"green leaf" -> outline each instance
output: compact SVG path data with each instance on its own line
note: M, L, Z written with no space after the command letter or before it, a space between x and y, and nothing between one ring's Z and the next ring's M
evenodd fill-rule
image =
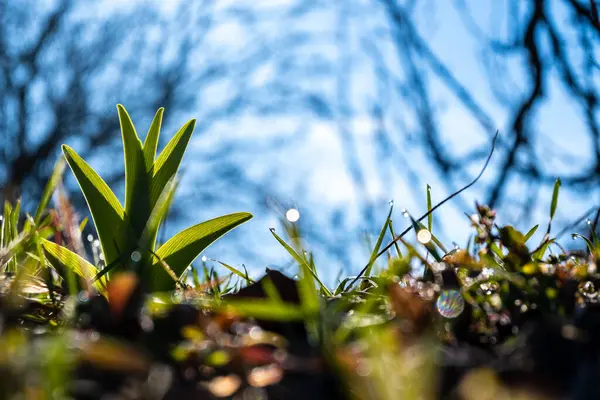
M143 149L146 167L146 171L151 171L153 166L156 155L161 127L164 110L161 106L156 113L150 127L144 142Z
M11 204L6 200L4 204L4 209L2 223L2 246L5 246L13 240L12 235L12 208Z
M382 242L388 229L389 224L393 210L393 204L390 209L384 224L379 234L377 241L373 250L367 266L364 275L369 276L371 272L372 267L377 258L377 256L381 247Z
M85 228L88 222L88 217L85 217L81 222L79 226L79 229L80 233L83 233L83 231Z
M139 248L145 251L154 249L156 238L160 224L166 216L174 195L175 191L177 187L177 183L174 178L165 186L165 187L161 195L155 205L148 219L145 227L138 244Z
M561 184L561 180L557 179L554 186L551 204L550 211L550 219L553 219L556 211L558 200L559 192Z
M317 274L313 271L304 258L300 256L297 252L280 237L275 233L274 229L271 229L271 233L276 239L288 252L299 264L301 268L300 270L301 274L305 274L307 272L316 280L321 289L329 297L333 296L329 289L325 286L319 278ZM310 300L315 296L308 296L307 292L307 297L306 301L314 301ZM312 284L313 290L314 288L314 284ZM305 286L305 290L309 289ZM298 285L301 285L300 281Z
M150 190L150 206L153 207L168 181L175 175L182 159L195 126L196 120L192 119L182 126L180 129L169 142L158 157L154 164L153 175Z
M93 265L79 255L64 247L45 239L40 239L47 259L56 269L66 268L88 281L92 281L98 271ZM104 286L105 282L102 279L92 283L101 294L105 292Z
M53 193L55 189L60 182L62 178L66 164L62 156L56 164L48 182L44 190L36 211L34 215L34 221L36 225L40 222L42 215L44 211L47 207Z
M538 225L536 225L527 232L524 238L524 242L526 243L535 233L539 227L539 223Z
M19 235L18 225L19 221L21 204L21 200L19 199L16 204L12 212L11 217L11 225L12 231L11 235L14 239L15 238Z
M146 166L142 144L135 130L135 128L127 112L123 106L120 104L117 106L122 134L122 138L124 151L125 169L125 205L124 210L126 219L139 239L151 211L149 196L149 178L146 170ZM129 247L124 244L124 248Z
M331 293L327 290L323 290L323 288L328 289L321 283L315 268L310 264L305 263L300 268L299 280L298 280L297 285L301 307L307 315L307 316L312 315L320 309L320 298L314 283L316 279L321 286L322 290L327 296L331 296ZM311 334L314 333L315 327L314 321L310 320L307 320L307 328Z
M427 184L427 188L426 192L427 196L427 210L429 214L428 215L428 223L427 227L430 232L432 232L432 227L433 213L431 213L432 206L431 193L431 188L429 184Z
M555 239L551 239L545 238L547 239L544 239L541 245L533 252L532 257L535 260L542 260L542 259L550 245L555 242Z
M156 255L160 260L155 261L150 272L152 276L150 280L153 291L168 290L173 287L173 280L163 269L159 264L161 260L167 264L179 277L185 270L202 251L227 232L252 218L252 214L243 212L223 216L192 226L177 234L166 242L156 251Z
M402 257L402 253L398 244L398 242L396 239L395 241L396 237L393 227L393 223L391 219L390 219L388 224L391 236L392 236L393 243L397 253L397 255L400 259Z
M86 200L93 219L107 264L111 263L119 258L119 250L114 243L123 243L120 239L125 227L124 220L124 212L122 207L117 198L108 186L96 172L72 149L68 145L63 145L62 148L66 159L77 180Z
M230 271L234 274L242 278L248 282L250 284L255 283L255 281L248 276L249 275L243 273L237 269L225 263L218 260L214 260Z
M275 301L266 299L236 300L231 300L227 301L223 306L224 310L231 311L238 315L246 317L251 317L264 320L287 321L294 321L303 320L305 315L303 309L296 305L289 303Z

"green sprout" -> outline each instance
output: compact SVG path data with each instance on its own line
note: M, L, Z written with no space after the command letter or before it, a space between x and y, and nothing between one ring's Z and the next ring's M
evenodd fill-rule
M95 225L106 266L101 271L77 254L44 238L43 247L50 263L54 265L58 264L65 267L93 283L100 292L104 292L104 287L111 271L127 269L135 271L145 285L146 289L152 292L170 290L180 281L187 268L202 251L227 232L252 218L251 214L243 212L225 215L190 227L177 234L156 249L156 240L159 227L166 216L176 187L176 174L196 124L194 118L184 124L169 142L160 154L156 157L163 112L162 108L157 111L144 142L142 143L126 110L122 105L117 105L124 151L125 171L125 205L121 205L115 194L94 169L67 145L62 145L63 153L84 195Z

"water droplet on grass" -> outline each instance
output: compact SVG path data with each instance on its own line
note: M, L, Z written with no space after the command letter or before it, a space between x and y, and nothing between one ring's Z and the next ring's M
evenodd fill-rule
M403 217L408 218L409 216L409 214L407 210L405 209L402 211Z
M432 237L431 233L429 230L425 229L421 229L417 234L417 239L420 243L425 244L429 243L431 241Z
M142 256L140 252L138 251L133 251L131 255L131 260L134 262L139 262L141 260Z
M205 256L202 256L201 258L202 262L205 262L209 259Z
M448 318L455 318L459 316L464 310L464 300L460 293L456 290L444 290L439 296L436 302L436 307L438 311L443 317Z
M94 239L92 234L88 234L87 237L88 242L92 242Z
M593 282L589 281L580 284L578 288L579 293L587 299L587 300L594 301L598 298L598 293Z
M298 210L294 208L291 208L287 210L286 215L286 219L290 222L296 222L299 220L300 216L300 214Z

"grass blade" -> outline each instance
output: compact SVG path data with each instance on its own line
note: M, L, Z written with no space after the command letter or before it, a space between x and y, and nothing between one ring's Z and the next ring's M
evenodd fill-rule
M305 259L302 257L289 245L280 237L275 233L274 229L271 229L271 233L276 239L288 252L301 267L301 272L308 271L317 282L323 292L328 296L332 296L332 294L328 288L323 284L314 271L310 267L307 263Z
M256 282L247 275L237 269L225 263L218 260L214 260L224 267L226 268L234 274L240 277L245 280L250 284L251 284Z
M120 257L118 249L115 245L115 236L124 230L124 211L116 196L98 174L72 149L66 145L62 145L63 153L70 167L74 174L83 193L91 213L98 235L99 240L104 254L106 263L109 264Z
M88 281L92 281L96 275L98 271L95 266L90 263L77 254L66 248L55 243L45 239L41 239L41 243L45 253L46 259L59 271L63 268L73 272ZM93 284L100 293L104 293L104 286L105 282L102 280L96 280Z
M160 224L167 214L177 187L177 183L174 178L168 182L163 191L163 192L156 203L147 221L139 241L138 245L140 249L147 250L145 249L154 250L157 235Z
M427 219L428 219L428 223L427 227L430 232L432 232L433 213L431 212L432 208L431 192L431 188L429 184L427 184L426 194L427 196L427 210L428 214Z
M388 224L393 243L397 253L397 256L401 258L402 257L402 253L399 246L397 241L394 240L396 236L393 229L393 223L391 219L390 219Z
M241 300L236 300L230 299L223 306L224 310L233 312L234 314L245 317L251 317L264 320L285 321L300 321L304 319L305 315L303 309L296 305L289 303L281 302L265 299Z
M151 211L149 196L149 178L146 169L142 144L137 134L134 126L129 115L123 106L121 104L117 105L121 129L124 153L125 169L125 205L124 210L127 221L137 236L141 235ZM125 244L122 248L128 248Z
M172 289L173 283L172 279L158 264L162 259L175 273L179 277L200 253L211 244L226 233L231 230L252 218L252 214L243 212L223 216L206 221L188 228L177 234L166 242L156 252L156 256L160 259L155 261L151 270L151 276L152 289L156 291Z
M561 184L561 180L557 179L554 186L551 204L550 213L550 218L553 219L557 208L559 192Z
M550 234L552 221L555 215L556 209L557 209L558 199L561 182L560 178L558 178L555 183L554 187L553 192L550 209L550 218L546 234Z
M526 234L524 238L524 243L526 243L535 233L539 227L539 224L531 228Z
M65 160L61 157L56 164L48 182L45 187L35 213L34 216L34 221L36 225L40 222L43 213L46 209L53 193L59 183L62 179L66 165Z
M146 168L147 171L151 171L153 166L156 155L161 127L164 110L164 108L159 108L154 117L144 142L143 146L143 150Z
M383 225L371 255L365 272L365 276L369 276L371 272L372 267L376 259L382 243L388 228L393 210L393 205L391 205L386 219L384 225Z
M182 159L194 129L196 120L192 119L185 124L183 126L168 143L156 160L154 164L153 175L150 190L150 206L153 207L168 181L175 175Z

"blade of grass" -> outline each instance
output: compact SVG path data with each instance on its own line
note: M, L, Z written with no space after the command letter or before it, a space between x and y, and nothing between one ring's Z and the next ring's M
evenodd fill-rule
M265 299L241 300L237 300L229 299L221 307L223 311L232 312L237 315L245 317L251 317L264 320L283 321L299 321L303 320L305 316L302 308L294 304L274 301Z
M300 264L301 268L305 268L312 276L317 282L321 289L329 297L333 296L327 287L323 284L314 271L310 267L304 259L304 258L297 254L297 252L290 246L280 237L276 234L274 229L270 229L271 233L276 239L288 252L294 259L294 260Z
M431 188L429 184L427 184L426 194L427 196L427 210L429 214L427 217L428 221L428 223L427 227L430 232L432 232L432 229L433 215L431 212L432 207L431 192Z
M152 208L158 199L168 181L175 175L182 159L195 126L196 120L192 119L182 126L178 132L174 135L160 154L154 163L153 174L151 182L150 195L150 207Z
M213 259L213 261L217 262L221 265L229 270L229 271L245 280L250 284L255 283L255 281L247 276L247 274L245 274L237 269L225 263L218 260Z
M125 230L124 217L124 211L116 196L102 178L74 151L69 146L63 145L63 153L70 167L74 174L83 193L91 213L98 235L99 240L107 263L110 263L119 258L119 252L115 245L119 241L114 238Z
M393 205L391 205L388 214L384 223L380 231L378 238L374 247L367 266L365 273L366 276L369 276L371 272L373 264L377 258L377 256L386 233L387 232L393 210Z
M557 207L559 194L561 183L561 182L560 178L558 178L555 183L553 190L553 193L550 208L550 219L549 221L547 230L546 235L549 235L551 230L551 226L553 218L554 218Z
M252 215L248 213L241 212L226 215L209 220L193 226L182 231L174 236L161 246L156 252L157 258L164 261L172 270L178 278L184 271L199 255L204 250L210 245L226 233L238 226L251 219ZM161 269L157 267L158 261L155 261L150 271L153 290L157 291L168 290L172 288L172 279Z
M394 246L398 257L402 257L403 256L397 241L394 240L395 238L396 237L395 233L393 229L393 224L392 220L390 220L389 227L391 236L394 241Z
M537 224L529 230L526 234L524 238L525 239L524 243L526 243L535 233L539 227L539 224Z
M157 110L145 139L143 146L144 157L147 171L151 171L153 166L156 155L164 110L162 107Z
M36 225L40 222L43 213L46 209L53 193L59 183L62 179L66 165L66 162L62 156L56 164L48 182L45 187L37 207L36 211L34 215L34 221Z
M149 215L152 210L148 196L149 190L149 177L147 173L142 144L129 115L122 105L118 103L117 107L122 135L125 165L125 202L124 211L129 224L133 229L136 235L141 235ZM122 248L128 248L129 246L123 244Z

